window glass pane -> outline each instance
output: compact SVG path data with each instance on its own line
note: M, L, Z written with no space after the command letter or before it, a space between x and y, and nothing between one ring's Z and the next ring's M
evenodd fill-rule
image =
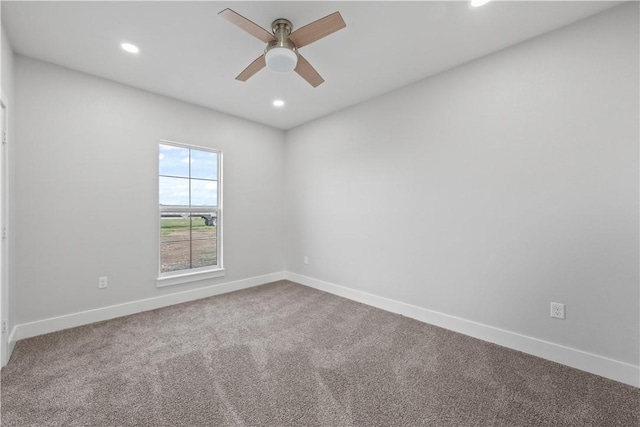
M160 249L161 273L168 273L218 265L218 214L217 209L219 201L219 169L220 153L188 147L176 146L168 144L159 144L159 202L161 207L160 230Z
M189 149L167 145L159 144L159 174L163 175L183 177L189 177Z
M180 241L188 241L190 238L190 220L188 214L170 213L163 213L161 217L161 242Z
M175 242L164 242L160 244L161 248L161 271L162 273L180 270L189 269L190 267L190 241Z
M159 199L160 205L171 206L189 206L189 180L186 178L176 178L160 176L159 179Z
M216 226L207 226L206 221L202 218L193 217L192 220L192 239L191 256L192 268L216 265L217 263L216 238Z
M217 206L217 181L197 180L192 178L191 183L191 206Z
M193 213L192 216L192 239L207 239L211 240L216 239L217 233L216 234L217 220L216 213Z
M192 149L191 152L191 177L193 178L217 180L218 168L218 154L210 152Z

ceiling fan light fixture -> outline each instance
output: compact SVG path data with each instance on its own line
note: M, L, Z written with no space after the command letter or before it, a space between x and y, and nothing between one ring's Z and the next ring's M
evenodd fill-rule
M293 71L296 67L298 59L298 56L294 50L289 48L276 46L268 50L265 55L266 65L271 71L278 73L287 73Z

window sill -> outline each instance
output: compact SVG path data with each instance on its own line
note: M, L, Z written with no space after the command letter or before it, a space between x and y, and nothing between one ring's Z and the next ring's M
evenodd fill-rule
M156 284L156 287L163 287L188 283L198 281L225 276L225 268L219 268L212 270L196 271L167 275L158 277Z

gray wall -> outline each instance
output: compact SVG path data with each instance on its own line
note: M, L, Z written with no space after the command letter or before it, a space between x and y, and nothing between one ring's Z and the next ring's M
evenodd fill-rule
M15 156L16 185L20 190L15 200L17 241L15 246L17 283L17 323L23 323L151 297L217 283L223 283L283 271L284 262L282 228L284 141L281 131L28 58L16 56L16 127L20 143ZM212 281L157 289L155 285L158 269L157 143L160 138L222 149L224 154L224 253L226 277ZM109 276L109 289L98 290L98 276Z
M286 258L288 271L629 363L639 364L638 175L639 108L638 3L631 3L417 83L403 89L286 132ZM562 321L549 318L550 301L566 303L567 319ZM303 255L309 255L309 265L303 264Z

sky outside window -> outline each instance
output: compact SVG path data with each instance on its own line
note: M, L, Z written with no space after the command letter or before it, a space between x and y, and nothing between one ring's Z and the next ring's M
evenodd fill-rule
M159 144L159 170L160 174L159 185L159 200L161 205L188 206L217 206L218 202L217 198L218 190L217 180L218 172L218 153Z

